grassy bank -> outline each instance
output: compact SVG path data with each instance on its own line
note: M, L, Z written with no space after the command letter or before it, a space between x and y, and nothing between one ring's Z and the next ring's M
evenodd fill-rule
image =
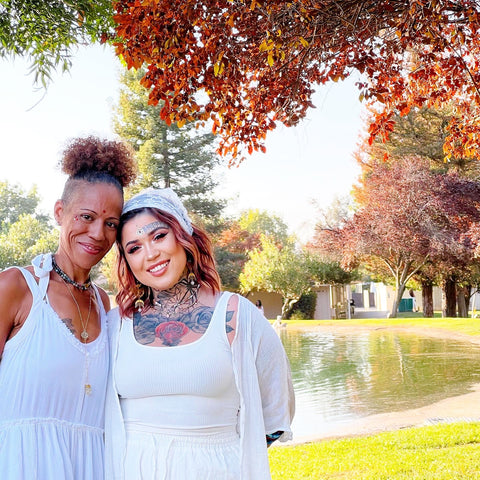
M480 423L456 423L417 428L413 428L364 437L325 441L289 447L276 446L269 450L272 480L298 479L319 480L327 479L346 480L465 480L480 479Z
M283 320L288 325L302 327L321 326L338 327L347 326L392 327L410 327L433 328L439 328L455 332L469 335L480 336L480 318L434 318L412 317L406 315L402 317L389 319L385 318L328 320Z
M315 443L287 447L279 445L270 449L270 462L272 473L272 480L295 479L324 480L328 479L349 480L480 480L480 423L455 423L424 427L406 429L364 437L320 441ZM430 318L416 317L408 314L394 319L385 318L338 320L290 320L284 321L290 329L323 326L331 328L339 327L402 328L442 329L448 332L480 337L480 318Z

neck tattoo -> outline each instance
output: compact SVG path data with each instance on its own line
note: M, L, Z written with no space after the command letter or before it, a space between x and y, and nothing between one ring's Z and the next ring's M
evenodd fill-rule
M82 291L86 291L91 285L91 281L90 277L88 278L86 282L82 284L82 283L77 282L70 277L60 268L56 262L54 257L52 255L52 267L55 272L61 277L63 281L74 286L76 288Z
M200 288L200 285L193 274L189 274L187 278L181 279L175 286L168 290L155 292L154 308L159 315L165 318L169 318L175 316L186 313L192 310L198 301L198 292Z

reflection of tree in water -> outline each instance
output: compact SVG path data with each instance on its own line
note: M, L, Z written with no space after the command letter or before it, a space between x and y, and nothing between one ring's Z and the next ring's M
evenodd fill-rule
M287 330L280 335L290 360L295 388L299 391L306 391L315 396L319 403L330 402L332 408L366 414L420 407L446 397L466 393L472 384L480 381L480 350L477 346L450 341L389 332L373 332L345 335L317 332L296 332Z

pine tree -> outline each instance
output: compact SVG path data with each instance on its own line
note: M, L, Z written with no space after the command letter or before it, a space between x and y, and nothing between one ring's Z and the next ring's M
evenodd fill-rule
M132 146L136 152L139 168L138 180L132 189L135 192L149 186L160 188L171 187L183 200L187 209L194 215L204 219L219 215L224 206L224 202L214 197L214 190L218 183L218 175L219 158L215 153L214 136L210 133L203 133L196 129L194 123L187 123L181 129L175 124L168 125L160 116L161 105L153 106L148 104L148 92L139 82L145 72L141 70L135 71L133 69L122 73L121 78L122 85L118 104L115 110L113 125L115 132Z

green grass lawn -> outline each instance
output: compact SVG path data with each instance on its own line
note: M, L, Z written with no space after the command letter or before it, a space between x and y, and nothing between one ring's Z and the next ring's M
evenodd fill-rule
M453 331L464 334L480 336L480 318L446 318L436 317L432 318L414 317L409 315L397 318L376 318L368 319L364 318L358 319L324 320L283 320L287 325L307 327L310 326L362 326L385 327L401 327L405 326L416 327L425 327L440 328Z
M273 446L269 451L272 480L298 479L321 480L333 479L340 480L465 480L480 479L480 423L455 423L432 426L406 429L364 437L329 440L295 446ZM288 320L284 322L291 327L299 326L303 327L322 325L331 327L338 326L407 327L438 328L469 335L480 336L480 318L424 318L405 314L400 318L391 319L309 320Z
M295 446L276 446L269 449L272 480L298 479L321 480L325 479L350 480L463 480L480 479L480 423L455 423L416 428L412 428L370 436L326 441Z

